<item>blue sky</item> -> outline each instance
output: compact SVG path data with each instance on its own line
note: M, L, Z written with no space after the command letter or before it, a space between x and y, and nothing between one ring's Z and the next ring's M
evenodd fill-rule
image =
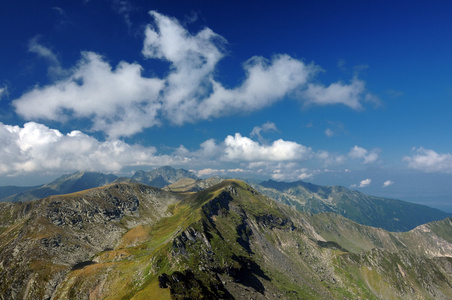
M186 1L3 1L0 10L0 26L2 41L0 49L0 141L4 146L0 156L0 185L29 185L43 183L62 174L83 170L129 175L136 169L151 169L164 165L192 170L202 177L216 175L293 181L304 180L318 184L341 185L367 193L417 202L452 211L451 76L452 54L452 4L446 1Z

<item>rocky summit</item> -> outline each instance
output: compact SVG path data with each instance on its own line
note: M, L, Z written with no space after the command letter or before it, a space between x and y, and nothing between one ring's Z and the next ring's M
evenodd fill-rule
M0 299L452 299L452 220L448 218L419 226L407 232L390 232L380 228L361 225L333 212L315 214L303 212L265 196L244 182L236 180L226 180L199 191L165 190L136 183L116 183L71 194L54 196L30 202L0 203ZM192 182L179 183L179 188Z

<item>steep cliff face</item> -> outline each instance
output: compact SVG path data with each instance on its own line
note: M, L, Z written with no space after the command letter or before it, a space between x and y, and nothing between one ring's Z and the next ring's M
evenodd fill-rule
M236 180L227 180L202 191L175 194L137 184L115 184L102 188L25 203L0 205L0 295L6 299L208 299L449 299L452 294L452 250L450 234L452 225L450 220L425 225L406 233L391 233L378 228L364 226L332 213L315 215L300 212L266 197L244 183Z

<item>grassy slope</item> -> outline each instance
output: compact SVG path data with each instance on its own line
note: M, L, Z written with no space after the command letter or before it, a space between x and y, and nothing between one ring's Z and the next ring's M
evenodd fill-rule
M132 299L182 299L186 297L193 299L271 298L304 299L343 299L414 298L419 296L428 299L439 298L452 293L450 261L425 257L412 252L401 241L401 237L380 229L363 226L334 214L308 215L280 204L258 193L243 182L230 180L198 193L186 193L181 201L165 207L169 215L153 222L133 224L134 216L125 216L118 224L128 229L117 242L114 248L94 254L91 259L94 263L71 271L65 275L54 296L55 299L79 298ZM428 229L440 236L448 236L451 226L450 221L431 225ZM24 224L18 223L14 226L8 226L2 235L12 238ZM32 266L36 269L47 270L42 279L48 280L49 268L45 268L40 261L34 260ZM0 217L13 215L10 210L5 209Z
M174 215L163 219L151 227L137 227L127 233L117 249L102 253L95 258L99 263L71 273L57 291L60 299L80 293L95 292L95 296L116 299L128 298L143 299L157 295L168 297L170 292L173 298L239 298L245 295L251 297L272 297L279 296L290 299L308 299L353 297L358 295L369 300L374 297L359 272L353 276L335 271L335 262L339 261L343 251L319 245L310 231L304 229L307 224L301 221L293 223L288 216L300 217L299 213L282 209L279 204L257 193L242 182L228 181L197 194L188 194L184 200L169 208ZM162 284L162 278L167 280Z

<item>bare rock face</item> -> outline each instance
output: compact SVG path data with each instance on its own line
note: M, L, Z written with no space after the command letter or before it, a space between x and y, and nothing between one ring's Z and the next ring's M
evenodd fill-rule
M0 208L1 222L0 247L0 293L6 299L43 299L50 298L56 286L70 270L89 263L95 253L114 248L126 231L140 224L151 224L168 215L167 209L169 205L179 201L178 197L164 191L138 184L114 184L108 186L67 195L55 196L32 202L11 204L3 202Z

